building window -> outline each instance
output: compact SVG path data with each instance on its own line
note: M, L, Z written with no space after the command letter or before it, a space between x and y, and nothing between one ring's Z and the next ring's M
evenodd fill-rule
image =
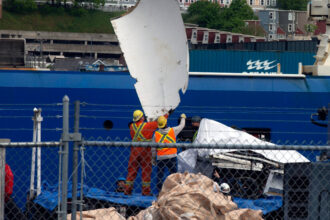
M288 24L288 32L293 32L294 30L294 24Z
M220 3L223 4L223 0L221 0Z
M272 0L272 6L276 6L276 0Z
M269 16L270 20L275 20L275 13L273 12L269 12Z
M227 39L227 43L232 43L232 38L228 36Z
M227 0L226 3L227 4L229 4L229 0Z
M202 41L208 41L208 34L204 34L204 40Z
M269 36L269 39L273 39L273 35L271 33Z
M220 36L217 35L215 39L215 43L220 43Z
M250 0L250 5L253 5L253 0Z
M197 38L197 33L195 32L193 32L193 34L192 38Z
M288 20L292 21L295 20L295 16L294 12L289 12L288 15Z
M267 0L267 1L266 5L269 6L270 4L270 0Z
M274 31L275 29L275 28L273 24L270 24L269 27L269 31Z
M261 0L261 5L264 5L264 0Z

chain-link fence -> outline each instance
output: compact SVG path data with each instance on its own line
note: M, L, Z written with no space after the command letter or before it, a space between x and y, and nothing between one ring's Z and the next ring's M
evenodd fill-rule
M158 140L155 134L158 125L155 121L144 134L142 127L136 122L136 131L130 122L132 113L137 106L121 106L101 105L76 102L71 106L69 101L66 96L61 104L45 105L42 111L43 118L38 108L34 110L33 127L29 131L32 142L12 142L26 136L11 127L18 138L2 130L13 141L3 140L0 145L6 156L1 153L2 163L2 187L0 191L4 202L2 215L7 219L76 219L84 218L109 219L299 219L329 219L330 215L329 193L330 181L329 145L327 141L327 129L318 135L316 131L304 132L305 138L301 138L303 132L296 132L297 141L293 141L293 133L288 132L288 142L268 138L277 135L263 126L258 130L245 127L230 126L205 118L198 122L199 129L193 128L190 123L197 118L189 118L198 112L184 111L189 117L176 121L175 117L184 118L181 114L175 113L169 116L167 134L161 133ZM147 141L131 142L136 133L140 133ZM42 129L50 131L45 138L39 139ZM173 127L174 136L166 136L170 131ZM177 139L172 143L167 143L170 138ZM149 140L148 132L152 134L153 141ZM11 113L11 119L16 115ZM32 125L30 116L28 122ZM182 121L187 123L182 127ZM296 120L298 124L302 121Z

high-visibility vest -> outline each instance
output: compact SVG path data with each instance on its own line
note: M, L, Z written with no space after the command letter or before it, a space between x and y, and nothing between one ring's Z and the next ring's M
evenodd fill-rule
M155 134L155 141L158 143L176 143L176 139L174 129L172 128L170 128L169 132L166 134L161 134L160 132L156 131ZM161 148L157 149L157 156L161 156L168 155L177 154L177 149L175 148Z
M133 122L132 127L133 129L135 134L134 135L133 139L131 140L134 142L147 142L153 140L151 139L147 139L143 136L142 131L144 127L147 124L145 123L141 123L138 127L135 122L134 124Z

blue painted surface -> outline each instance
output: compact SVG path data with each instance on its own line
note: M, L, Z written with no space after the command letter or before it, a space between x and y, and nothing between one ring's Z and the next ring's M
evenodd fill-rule
M278 196L269 196L271 197L267 197L253 200L251 199L246 199L235 197L234 196L233 200L238 206L238 207L242 209L245 208L256 210L260 210L262 211L264 215L271 212L279 209L282 205L282 197Z
M154 196L143 196L140 194L133 194L129 196L125 195L122 193L107 191L101 189L95 188L91 188L85 185L83 187L84 198L91 198L116 204L146 208L152 205L152 202L158 199ZM262 198L254 200L235 197L233 199L240 209L247 208L255 210L262 210L263 214L266 214L272 211L279 209L282 205L282 198L278 196L272 196L270 197ZM58 202L58 184L50 185L46 182L43 182L42 193L36 198L35 202L50 211L54 211L57 206ZM68 198L72 198L72 185L70 181L68 184ZM78 185L78 198L80 195L81 185Z
M101 189L89 187L85 185L83 187L83 194L84 198L89 198L96 199L102 201L112 202L112 203L125 205L130 206L135 206L145 208L151 206L152 202L158 199L154 196L143 196L140 194L133 194L129 196L125 195L122 193L107 191ZM54 211L57 206L58 202L58 184L53 185L49 185L45 180L43 183L42 192L35 200L34 202L40 205L46 209L50 211ZM70 181L68 184L68 198L72 198L72 184ZM79 184L77 188L78 192L77 196L80 196L81 185Z
M50 72L0 71L0 104L16 104L12 106L0 105L0 111L1 115L21 116L25 117L0 118L0 124L1 138L9 138L13 141L32 141L32 111L34 107L42 107L44 119L42 126L42 141L48 141L59 140L62 131L53 129L62 127L62 118L54 117L62 113L62 105L46 106L37 104L61 103L63 96L68 94L71 102L78 100L82 102L101 104L101 105L81 107L81 132L85 139L101 137L114 139L118 137L122 140L129 137L128 124L131 120L132 111L141 108L134 86L135 80L131 78L127 72L108 73ZM327 129L310 124L310 115L319 108L328 104L330 100L330 77L308 77L304 79L264 78L224 77L194 76L190 78L188 89L185 95L181 96L182 102L168 121L171 126L176 125L179 115L183 112L189 116L198 115L216 120L229 126L234 125L239 127L270 128L272 142L287 141L307 144L312 141L324 144L327 139ZM126 176L126 169L130 148L95 148L87 147L85 157L89 165L86 169L87 178L85 183L91 187L107 190L113 189L116 179L121 176ZM14 187L14 195L19 204L23 206L29 186L30 165L31 161L31 149L21 149L7 149L7 161L17 178ZM58 167L58 149L54 148L43 149L42 155L43 161L47 158L54 158L43 163L42 178L52 184L57 183ZM113 120L114 127L111 131L103 129L103 122L107 119ZM139 174L136 180L135 193L139 193L141 189L141 178ZM310 160L316 157L309 152L303 152ZM17 104L32 104L28 106L14 106ZM73 104L69 113L73 116ZM73 118L69 123L73 128ZM70 153L70 171L72 158ZM154 168L152 176L156 176Z
M289 73L293 74L298 72L298 64L300 61L304 65L312 65L316 59L312 57L316 54L315 53L293 52L275 52L265 51L261 52L251 51L241 51L219 50L190 50L190 72L224 72L231 73L254 72L277 72L277 64L280 63L281 65L281 73ZM249 60L251 62L259 61L259 65L255 63L248 65ZM271 64L264 63L266 61ZM247 69L250 67L252 69Z

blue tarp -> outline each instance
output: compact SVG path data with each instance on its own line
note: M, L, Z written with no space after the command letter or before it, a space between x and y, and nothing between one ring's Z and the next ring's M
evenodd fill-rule
M274 211L278 209L282 206L282 197L278 196L271 196L269 197L252 200L253 199L245 199L234 197L233 201L237 204L239 208L247 208L257 210L262 210L263 214L266 214L270 212Z
M104 190L96 188L90 188L84 185L83 188L84 198L90 198L108 202L130 206L135 206L139 207L144 208L151 206L153 201L156 201L157 198L153 196L143 196L140 194L133 194L129 196L116 192L107 192ZM272 211L279 209L282 205L282 197L276 196L271 196L271 197L256 199L257 200L238 198L234 197L234 202L237 203L239 208L247 208L257 210L262 210L263 214L266 214ZM58 203L58 185L50 186L47 182L43 182L42 187L42 192L34 201L35 203L40 205L49 211L53 211L56 207ZM72 198L72 184L70 181L68 184L68 198ZM79 198L80 194L81 185L78 185L78 191L77 195Z
M96 199L113 203L126 205L129 206L136 206L144 208L151 206L152 202L156 200L156 197L152 196L143 196L140 194L133 194L129 196L122 194L124 193L112 192L107 192L104 190L96 188L91 188L85 185L83 187L83 197L88 198ZM35 203L40 205L49 211L53 211L56 207L58 203L58 184L51 186L47 182L43 182L42 187L42 191L40 195L34 200ZM70 181L68 184L68 199L72 199L72 184ZM81 184L78 184L78 188L77 197L80 197Z

